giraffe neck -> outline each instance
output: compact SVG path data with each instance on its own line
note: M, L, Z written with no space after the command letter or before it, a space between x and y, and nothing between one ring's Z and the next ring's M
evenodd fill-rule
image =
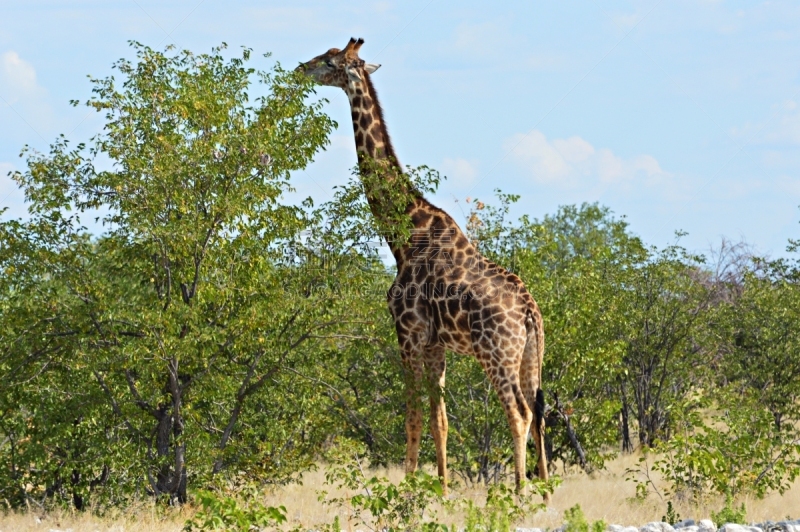
M445 263L452 259L461 263L475 260L478 254L456 223L449 215L432 204L417 191L402 170L391 143L377 96L368 74L364 72L364 82L348 84L345 90L349 99L360 173L369 205L374 216L380 220L393 210L391 205L385 203L387 196L397 198L396 187L405 187L410 194L406 196L408 203L399 207L411 218L413 229L410 239L402 246L397 245L392 234L384 235L396 261L399 271L406 269L419 269L420 264L433 265L432 259L441 255L439 262L446 256Z
M349 99L357 153L361 162L365 157L377 162L387 161L391 167L397 170L402 170L391 143L376 92L367 73L363 71L364 81L349 85L345 91Z
M349 100L360 174L365 187L365 193L373 215L379 220L395 210L385 203L387 197L398 197L387 190L380 190L386 185L390 187L405 187L411 194L406 205L398 206L407 213L412 210L417 203L428 203L413 187L404 174L391 143L376 92L367 73L363 71L364 81L350 84L345 90ZM394 242L394 236L389 234L384 236L393 254L398 258L398 249Z

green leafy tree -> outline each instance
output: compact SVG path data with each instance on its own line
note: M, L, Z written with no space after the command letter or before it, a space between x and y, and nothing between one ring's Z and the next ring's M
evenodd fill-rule
M24 188L32 216L29 222L5 221L0 229L0 266L3 270L0 360L3 497L15 504L71 494L77 506L88 491L101 487L119 497L143 491L178 501L185 501L188 478L205 478L239 464L262 478L281 478L314 460L313 449L325 435L317 397L290 372L315 363L311 343L328 341L345 320L357 320L338 275L310 260L314 250L303 252L306 231L325 232L320 213L281 203L292 170L302 168L325 143L333 123L321 111L322 102L306 103L312 89L305 81L277 66L268 73L247 66L251 51L245 48L240 56L225 60L222 47L209 54L159 52L132 42L138 60L115 63L124 80L119 87L115 78L95 79L89 106L105 114L106 128L89 143L72 147L65 137L58 138L46 156L26 149L28 170L13 177ZM96 212L106 231L93 237L81 224L81 216ZM261 80L264 95L251 99L253 79ZM357 260L345 267L361 273Z
M738 383L745 391L755 395L754 399L770 413L776 430L780 431L786 425L795 423L800 417L800 340L796 325L800 316L800 290L795 282L787 276L779 263L771 265L771 275L763 278L751 273L744 280L744 289L735 304L726 307L729 342L725 360L725 376L728 381Z
M700 318L695 339L707 353L693 358L690 353L679 354L678 361L704 380L702 385L696 381L689 393L670 410L672 434L658 441L655 448L658 453L652 465L669 482L667 491L679 496L701 499L711 494L725 495L730 512L732 498L744 493L762 496L771 491L784 492L800 473L800 436L797 431L797 390L800 385L797 356L798 337L795 326L799 304L795 271L787 261L767 261L745 257L745 262L736 258L734 268L716 268L725 275L706 272L706 286L713 304ZM646 492L648 474L638 477L640 493ZM704 361L714 373L704 372L693 364Z
M653 446L656 441L669 439L673 425L673 410L686 408L690 403L686 401L702 378L709 361L709 354L700 338L709 314L711 295L698 275L698 263L702 258L688 255L684 249L673 245L660 252L651 252L645 259L628 270L620 285L620 295L624 309L619 334L626 346L623 361L624 370L620 379L620 393L623 403L623 411L632 410L636 419L640 445Z

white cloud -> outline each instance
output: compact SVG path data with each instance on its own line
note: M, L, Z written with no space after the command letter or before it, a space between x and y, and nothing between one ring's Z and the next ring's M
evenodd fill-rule
M462 158L445 158L442 163L441 168L442 174L448 177L447 182L457 188L470 187L474 184L478 174L478 171L475 163Z
M0 108L8 104L14 109L10 116L14 116L14 120L21 118L26 127L33 129L40 136L44 136L54 128L54 117L52 109L48 102L48 92L38 83L36 70L31 63L21 58L16 51L6 51L0 55L0 96L5 101L0 101Z
M649 155L641 155L627 159L617 156L609 149L597 149L581 137L575 136L564 139L548 140L542 132L535 130L526 135L517 134L507 140L504 147L511 152L511 157L519 164L527 168L536 182L550 184L559 184L568 188L584 185L611 184L624 184L643 181L649 184L669 178L670 174L663 170L656 159Z
M34 68L27 62L21 59L17 53L13 51L7 51L2 56L2 61L4 73L12 83L24 89L31 89L36 87L36 74Z
M28 62L24 60L14 51L7 51L0 56L0 89L9 104L13 104L22 99L27 99L44 95L44 89L38 86L36 72L33 66Z

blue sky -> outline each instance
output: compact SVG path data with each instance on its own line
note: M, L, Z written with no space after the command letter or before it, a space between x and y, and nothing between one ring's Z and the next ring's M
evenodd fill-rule
M364 37L363 59L384 65L373 77L398 154L404 165L431 165L449 176L433 200L464 223L465 197L490 199L495 188L523 196L514 213L541 217L563 204L597 201L626 216L633 230L647 242L661 246L673 242L676 229L690 233L680 241L694 251L705 251L723 236L746 241L772 256L783 255L788 237L800 238L800 3L789 1L682 0L518 2L497 3L443 0L358 2L187 1L5 0L0 25L0 200L12 216L25 216L24 201L5 174L21 167L20 148L26 144L43 151L60 132L77 143L102 129L98 114L68 105L69 99L88 99L91 87L86 76L109 76L113 60L132 55L126 41L133 39L159 49L170 43L201 53L224 41L233 49L242 44L274 56L255 65L267 68L275 59L289 66L347 42L349 36ZM332 187L347 181L355 156L346 98L338 89L320 88L319 94L331 100L327 111L340 125L328 150L319 154L311 167L293 177L298 197L310 195L317 201L329 200Z

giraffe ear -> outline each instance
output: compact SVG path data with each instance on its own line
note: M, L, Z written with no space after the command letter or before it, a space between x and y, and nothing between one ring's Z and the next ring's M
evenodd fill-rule
M364 66L365 71L370 74L374 73L376 71L380 68L381 64L376 64L366 63Z

